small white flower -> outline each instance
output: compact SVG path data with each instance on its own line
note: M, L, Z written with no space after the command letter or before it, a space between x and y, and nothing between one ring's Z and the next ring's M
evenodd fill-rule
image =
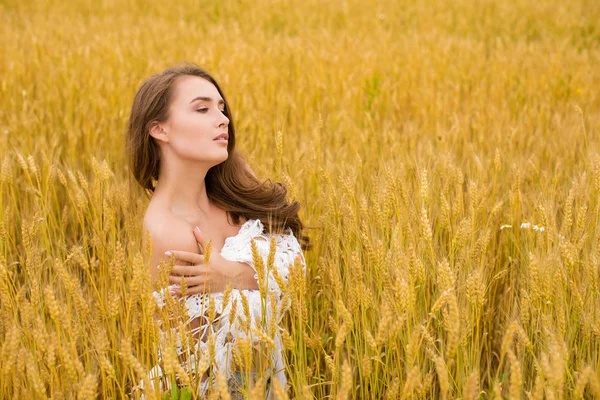
M523 222L520 226L521 229L529 229L531 227L531 223L529 222Z
M508 224L507 225L503 225L500 227L500 231L501 230L508 228L512 228L512 225L508 225Z
M542 226L539 227L539 232L542 232L546 229Z

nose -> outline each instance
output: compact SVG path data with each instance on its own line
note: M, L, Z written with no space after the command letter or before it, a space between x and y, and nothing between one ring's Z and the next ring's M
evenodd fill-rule
M219 128L223 127L227 127L229 122L229 118L226 115L222 114L221 113L221 117L222 117L218 126L219 126Z

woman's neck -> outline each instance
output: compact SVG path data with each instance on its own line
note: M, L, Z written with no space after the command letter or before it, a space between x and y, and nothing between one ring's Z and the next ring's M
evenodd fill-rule
M196 161L168 160L164 160L165 162L161 164L158 181L154 191L153 198L160 199L160 202L174 214L183 216L190 215L198 215L199 212L204 216L210 216L213 207L209 200L206 191L205 178L208 171L209 167Z

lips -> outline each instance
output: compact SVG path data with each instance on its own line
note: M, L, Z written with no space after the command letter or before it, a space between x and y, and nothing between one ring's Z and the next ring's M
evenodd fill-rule
M229 136L228 133L223 133L219 135L214 138L213 140L220 140L225 139L223 140L228 140Z

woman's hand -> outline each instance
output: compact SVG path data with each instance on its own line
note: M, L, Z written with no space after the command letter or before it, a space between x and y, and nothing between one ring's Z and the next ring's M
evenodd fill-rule
M181 285L182 276L184 276L187 288L186 295L190 295L203 293L220 292L224 291L229 283L232 283L232 288L252 290L259 288L254 278L255 273L252 267L245 263L235 262L227 260L221 256L219 252L211 251L209 262L205 262L205 250L207 243L197 226L194 233L199 249L199 254L181 251L169 251L164 254L169 255L173 255L175 259L175 264L169 277L169 283L174 284ZM175 295L181 295L181 289L174 289ZM181 265L181 262L187 262L193 265Z

